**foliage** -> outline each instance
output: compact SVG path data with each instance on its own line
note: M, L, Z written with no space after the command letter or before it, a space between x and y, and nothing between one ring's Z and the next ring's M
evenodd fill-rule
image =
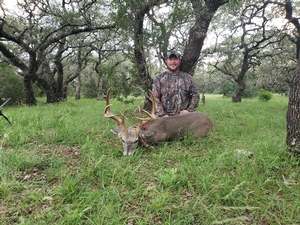
M228 81L224 82L224 83L220 85L220 87L216 89L214 93L217 94L221 94L226 97L230 97L234 94L236 87L237 89L237 84L230 81Z
M6 99L11 98L10 102L8 103L21 103L24 99L25 98L24 87L23 82L21 77L15 73L13 69L10 65L1 62L0 67L0 85L1 83L0 90L0 104L1 102L1 98L5 98Z
M17 57L13 62L22 61L26 67L34 68L40 65L37 75L44 74L36 80L48 83L43 89L50 88L59 92L61 82L67 79L70 85L75 76L80 74L85 85L94 85L92 78L98 85L98 77L94 77L94 68L113 67L109 62L113 58L120 63L124 58L128 62L134 62L135 55L134 53L135 21L137 14L147 8L148 1L98 1L63 1L63 6L60 1L53 1L53 4L48 4L48 1L31 1L20 1L20 13L11 14L7 12L7 20L4 24L3 31L9 34L17 34L23 30L25 35L21 35L24 46L28 43L27 49L34 51L40 46L43 53L35 54L42 57L35 60L28 60L24 57L24 50L11 40L3 43ZM183 53L189 41L188 37L195 22L195 15L202 12L201 8L207 1L202 1L192 7L191 1L152 1L157 2L144 17L143 33L144 37L141 43L146 61L145 65L137 64L134 69L130 68L130 75L118 73L107 73L103 82L103 88L99 87L99 92L106 91L108 86L114 85L118 90L118 94L127 96L129 94L140 95L151 86L151 81L147 82L148 86L142 84L143 78L139 77L138 68L147 66L152 77L156 74L152 71L160 71L164 68L160 57L169 50L174 48ZM245 1L235 0L221 6L214 15L212 22L209 26L209 32L205 41L206 47L211 47L207 56L205 51L201 53L200 65L219 59L221 66L228 55L232 67L228 67L228 71L235 76L241 67L242 50L240 30L236 32L237 36L228 37L233 34L228 31L238 28L238 21L247 14L246 6L254 5L251 1ZM290 59L295 48L287 38L279 43L274 43L274 47L265 46L263 50L258 50L260 59L253 62L258 75L250 80L259 87L278 92L287 92L290 75L290 71L294 66ZM202 87L202 80L199 89L206 93L221 93L225 91L225 95L231 95L232 88L220 86L224 81L224 73L215 73L215 77L211 77L211 71L204 66L201 71L210 79ZM68 33L61 58L58 57L58 43L62 43L61 36ZM62 60L64 80L57 75L56 60ZM254 32L253 36L247 34L243 41L247 44L251 39L259 36L263 32ZM89 96L86 92L90 92L91 96L96 96L91 89L87 90L83 89L84 95ZM266 19L280 16L279 14L266 15ZM30 66L28 62L44 62L41 64ZM102 29L102 25L112 24L109 29ZM100 29L81 33L85 29L96 28ZM250 87L250 92L243 94L247 96L254 93ZM58 95L63 93L55 93L49 96L55 96L60 99ZM272 56L261 58L262 53ZM51 69L48 73L46 63ZM213 84L212 79L219 79ZM224 90L215 90L219 87ZM192 8L198 6L198 10ZM269 30L264 34L269 34ZM190 50L190 55L194 52Z
M253 98L257 96L258 87L247 83L246 87L243 94L243 97L248 98Z
M50 2L45 0L37 1L18 1L19 10L13 12L7 11L2 19L2 31L0 35L3 40L0 45L0 52L9 62L20 70L24 79L24 87L26 90L26 103L29 105L36 105L36 99L32 87L32 83L37 82L45 91L47 98L47 103L56 102L66 98L67 87L66 86L77 78L90 60L90 56L92 52L97 54L100 49L107 52L115 52L115 44L118 40L115 30L115 25L110 19L109 12L110 6L101 1L65 1L61 2L56 0ZM70 71L70 67L76 69L69 74L65 71ZM115 38L112 42L111 38L112 34ZM1 10L6 10L1 6ZM104 62L106 57L102 57ZM111 55L109 53L104 56Z
M259 100L267 102L268 101L272 98L272 93L263 89L260 89L258 92L258 98Z
M12 122L13 127L0 119L0 224L56 224L60 225L99 224L227 224L296 224L300 221L299 188L300 174L299 170L300 160L290 156L285 149L285 117L288 98L277 95L267 105L257 99L245 99L239 104L232 104L229 98L206 94L206 105L198 108L209 116L215 124L214 130L208 138L199 140L188 137L183 140L160 144L150 151L141 146L132 157L123 157L122 152L122 143L108 130L116 126L116 122L101 115L105 106L105 102L88 99L77 101L70 99L59 104L40 105L33 107L7 107L4 112ZM112 112L121 115L125 108L130 108L125 119L128 126L138 122L129 116L142 102L136 98L133 105L124 105L112 98ZM44 98L37 101L43 102Z
M237 84L230 81L226 81L222 83L224 84L220 84L220 86L213 92L216 94L221 94L225 97L231 97L235 93L238 86ZM247 98L251 98L256 96L257 94L257 88L254 86L250 84L248 85L247 85L244 91L243 96L243 97Z
M90 78L84 85L82 92L82 94L83 94L85 98L97 98L98 90L98 88L96 80L94 78Z
M226 76L233 81L237 82L239 86L236 90L234 101L240 101L244 91L248 84L245 82L249 79L259 87L274 86L278 91L283 92L286 86L287 77L288 73L282 71L287 71L289 66L291 66L291 44L279 29L284 29L275 21L278 19L275 15L272 6L263 1L251 1L247 0L242 2L242 7L237 8L226 5L224 9L227 13L219 12L214 19L213 24L215 23L214 35L216 40L212 44L206 51L209 57L204 61L209 61L209 66L213 67L212 72L222 76ZM248 78L249 74L255 76ZM283 54L288 57L282 57ZM286 77L283 79L279 77Z

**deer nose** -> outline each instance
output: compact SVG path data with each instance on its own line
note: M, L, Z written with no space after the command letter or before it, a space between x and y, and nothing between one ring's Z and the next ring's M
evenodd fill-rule
M124 154L124 156L128 156L132 154L131 152L131 148L129 144L128 147L127 145L125 149L124 150L123 156Z
M124 156L129 156L133 154L136 150L136 148L137 146L131 144L127 146L126 147L126 148L124 152Z

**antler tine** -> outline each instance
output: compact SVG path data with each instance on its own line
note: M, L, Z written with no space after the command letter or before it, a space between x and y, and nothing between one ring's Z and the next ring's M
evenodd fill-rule
M104 112L104 117L107 118L111 118L115 120L120 126L122 130L123 133L127 133L127 128L126 128L124 120L127 109L123 112L122 119L118 116L117 115L112 113L110 110L111 103L110 105L109 103L109 99L111 88L109 88L106 95L106 106Z
M138 136L139 136L141 130L144 124L145 124L151 120L143 120L148 118L138 118L140 121L138 125L137 126L135 131Z
M148 111L144 110L145 109L139 110L147 114L149 116L146 118L136 118L140 120L139 124L138 124L136 129L136 133L138 136L144 124L146 124L148 122L156 119L155 115L156 109L155 101L153 93L150 89L149 91L151 96L152 104L152 110L150 114Z
M12 125L8 118L2 113L2 110L3 106L12 98L8 98L0 107L0 116L2 116Z
M0 110L2 110L2 107L12 98L8 98L0 107Z
M107 90L106 97L106 106L110 105L109 100L110 92L112 88L110 88Z
M150 89L149 91L151 96L152 105L152 109L150 114L148 111L147 111L143 109L141 110L139 108L140 114L141 116L141 111L145 113L148 115L148 118L137 118L137 119L145 121L150 121L156 119L155 112L156 114L156 105L153 93Z
M138 117L134 117L136 118L140 120L140 121L144 121L145 123L156 119L155 116L154 116L147 111L143 109L140 111L142 111L148 115L148 117L146 118ZM141 113L140 114L141 116Z
M148 117L146 118L138 118L139 120L146 121L150 121L155 119L155 116L154 116L147 111L142 109L141 111L145 112L144 113L148 115Z
M155 118L156 108L156 104L153 92L150 90L149 91L151 96L152 104L152 110L151 115L154 119Z

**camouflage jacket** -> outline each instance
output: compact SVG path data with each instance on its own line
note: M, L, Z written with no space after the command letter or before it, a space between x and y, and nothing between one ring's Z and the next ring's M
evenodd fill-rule
M153 84L153 89L152 89L156 103L156 115L160 117L167 114L171 116L179 114L183 110L187 110L191 112L195 111L198 106L199 102L199 92L197 87L193 78L190 74L181 71L175 75L165 72L156 77Z

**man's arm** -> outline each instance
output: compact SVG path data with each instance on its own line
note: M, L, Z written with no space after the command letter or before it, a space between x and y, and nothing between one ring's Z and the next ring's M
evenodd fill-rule
M190 76L191 90L190 89L191 93L190 94L191 96L188 108L187 110L190 112L192 112L196 110L199 104L200 99L200 95L196 84L192 76Z
M157 77L154 81L152 90L154 97L156 105L156 116L162 117L162 116L166 114L164 111L163 106L161 100L161 99L160 82L158 78Z

